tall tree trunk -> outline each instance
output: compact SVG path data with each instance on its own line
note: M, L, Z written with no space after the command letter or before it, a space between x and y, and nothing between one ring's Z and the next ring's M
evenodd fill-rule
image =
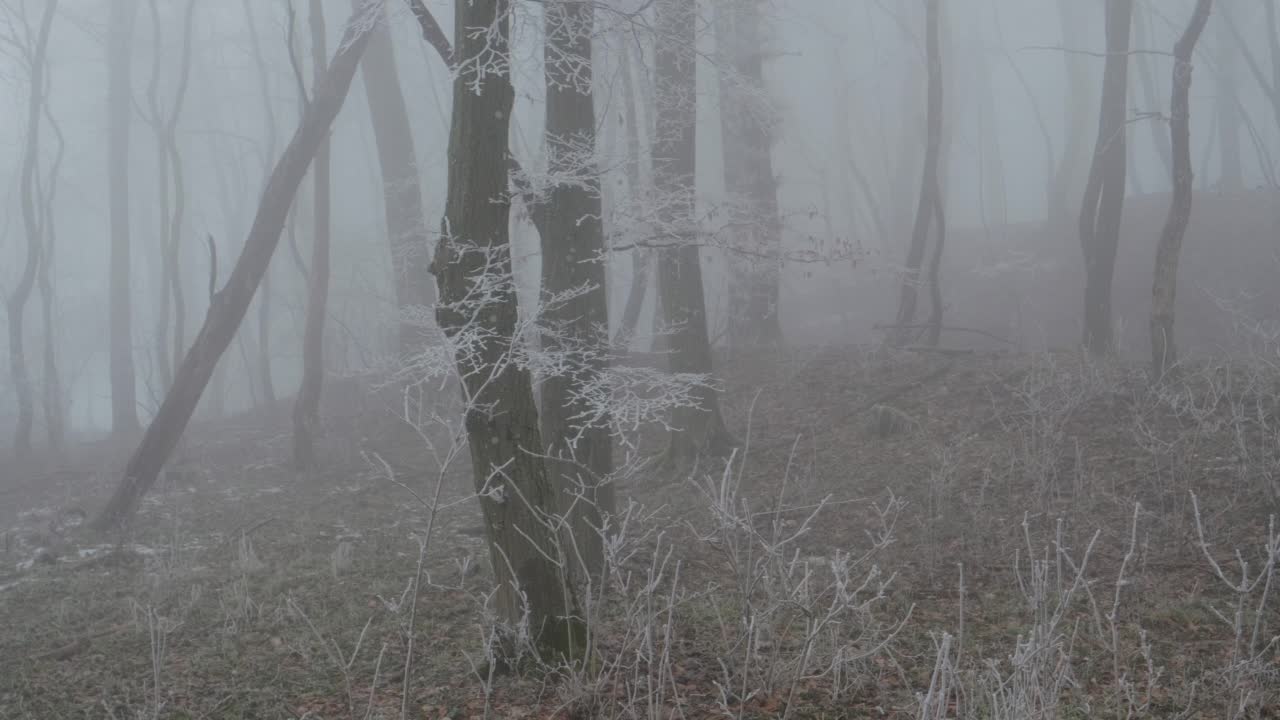
M1079 232L1084 256L1086 277L1083 344L1093 355L1103 355L1113 351L1111 312L1112 286L1125 193L1126 173L1126 100L1127 96L1130 35L1134 0L1106 0L1106 36L1107 57L1104 69L1102 98L1100 104L1099 126L1093 161L1085 191L1079 223Z
M47 188L41 195L43 246L39 273L43 334L43 407L50 450L59 453L64 446L68 411L62 386L57 357L57 335L55 331L55 292L53 271L55 266L56 232L55 214L57 185L65 152L64 137L59 125L47 102L44 102L44 116L54 133L56 144L55 157L48 175Z
M349 20L337 53L329 64L322 87L318 89L296 132L274 169L262 195L248 238L225 286L215 294L202 327L180 365L172 387L127 464L121 484L93 524L102 532L118 526L130 518L177 444L219 360L234 337L261 282L279 240L290 205L314 155L326 137L342 105L366 43L374 8L381 0L370 0Z
M324 376L324 349L323 340L330 271L331 214L330 209L330 140L326 137L317 150L313 164L314 217L313 247L308 276L308 294L302 353L303 364L302 379L293 410L294 448L294 464L299 471L316 467L314 437L319 425L319 406ZM310 0L310 24L315 88L319 89L324 79L327 54L322 0ZM358 12L360 0L356 0L352 9Z
M475 483L486 524L497 590L496 603L499 616L514 626L526 619L535 642L555 655L576 656L584 640L575 613L573 594L554 560L555 535L542 519L556 510L556 497L539 451L543 446L529 371L512 360L519 311L511 271L508 182L510 117L515 97L508 67L488 67L484 57L506 58L510 45L510 0L455 0L455 49L447 57L461 60L456 66L448 158L448 191L441 235L430 270L436 279L440 300L435 319L446 335L459 341L454 356L466 401L465 419ZM494 272L499 277L485 297L476 299L473 289ZM487 33L474 33L476 27L489 29Z
M928 241L931 223L941 210L939 172L942 138L942 73L939 37L939 0L926 0L926 48L927 84L926 137L924 166L911 240L905 265L896 320L895 343L901 345L907 343L915 334L912 326L915 321L920 273ZM938 255L940 259L942 229L938 228ZM937 286L931 270L932 285Z
M708 328L695 207L696 149L696 40L697 10L695 0L656 0L655 80L656 128L652 153L655 191L662 201L655 213L663 247L658 254L660 296L671 343L670 370L677 373L712 374L713 365ZM670 460L682 464L704 451L717 455L727 454L736 442L728 432L722 417L718 390L708 385L699 388L694 406L678 408L674 414L669 451Z
M1162 378L1176 366L1177 354L1174 339L1174 310L1180 249L1191 212L1193 180L1190 155L1190 113L1189 92L1192 80L1192 54L1209 17L1213 0L1198 0L1192 17L1183 34L1174 46L1174 63L1170 109L1173 163L1173 195L1168 215L1157 248L1150 322L1153 374L1154 378Z
M602 202L599 171L595 165L596 121L594 106L592 40L595 13L590 0L563 0L546 6L544 60L546 95L545 127L549 174L554 178L574 178L553 184L545 209L548 233L541 237L542 295L551 298L564 295L572 300L551 303L542 317L552 331L541 339L544 351L565 356L567 372L551 373L542 383L542 435L549 459L547 469L558 492L560 514L567 518L578 560L586 572L596 577L604 568L603 519L616 511L612 477L612 440L608 417L598 417L586 397L593 386L598 386L608 361L609 319Z
M25 308L35 282L43 245L40 209L37 205L40 179L38 169L40 141L39 134L43 105L45 101L45 70L48 41L57 4L56 0L49 0L44 9L34 47L27 48L30 54L29 88L27 115L27 134L21 170L21 210L26 240L26 257L19 280L6 300L9 331L8 336L11 377L18 401L18 414L14 440L14 452L17 459L24 460L30 454L34 409L33 389L26 360L24 326Z
M772 118L776 111L765 98L762 55L766 52L759 0L736 0L717 5L715 21L716 39L721 62L726 66L718 75L725 187L730 197L729 218L734 239L729 252L729 338L731 346L739 350L782 344L782 334L778 311L781 256L781 223L772 158L773 135ZM734 250L745 250L748 254L737 254Z
M1061 160L1058 164L1053 197L1056 201L1050 211L1052 222L1065 224L1072 208L1081 196L1085 179L1083 175L1088 160L1089 108L1095 97L1089 77L1089 60L1080 54L1067 52L1063 56L1068 91L1064 97L1066 137ZM1056 0L1063 34L1063 46L1069 48L1081 48L1085 42L1089 23L1083 14L1087 5L1076 0Z
M108 44L109 205L110 209L109 356L112 402L112 431L117 436L134 434L140 427L136 405L136 381L132 342L131 277L129 199L129 148L132 92L131 85L131 47L137 0L113 0L110 4L110 16Z
M389 242L399 318L399 342L401 355L419 350L422 343L424 310L435 302L435 291L427 271L430 259L430 242L426 228L417 162L410 121L399 79L387 19L382 17L361 63L361 73L369 108L382 178L385 219Z
M1216 72L1215 84L1217 125L1221 162L1219 185L1223 192L1238 192L1244 189L1240 133L1241 120L1239 109L1239 69L1240 51L1231 34L1229 17L1234 11L1231 2L1217 8L1217 12L1224 16L1224 22L1217 23L1217 30L1215 38Z
M618 73L621 77L625 128L627 193L625 202L627 207L626 217L632 228L631 236L638 239L643 233L638 226L642 223L643 201L647 190L642 183L641 164L640 116L637 107L633 65L629 45L625 44L619 49L620 63ZM621 318L613 342L622 351L627 350L637 330L652 267L651 251L638 246L631 249L632 274L631 282Z

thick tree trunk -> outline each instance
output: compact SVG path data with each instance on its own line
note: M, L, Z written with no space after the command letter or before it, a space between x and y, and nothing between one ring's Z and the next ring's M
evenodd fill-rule
M670 336L670 368L672 372L712 374L713 366L708 330L695 208L696 147L696 40L697 10L695 0L656 0L655 90L656 124L652 154L655 190L662 203L655 213L663 247L658 254L659 285L664 317ZM676 409L670 438L669 459L682 464L704 451L717 455L726 455L735 443L722 418L718 391L713 387L699 388L696 406Z
M343 103L368 37L372 12L380 0L371 0L349 19L341 44L326 72L324 80L267 183L246 242L226 285L214 296L203 325L182 362L173 385L126 466L122 482L94 524L101 532L119 526L131 517L180 438L216 366L242 322L279 241L288 210L311 161L323 141Z
M1224 16L1224 22L1217 23L1216 43L1216 119L1221 157L1219 185L1223 192L1238 192L1244 189L1240 133L1241 120L1239 109L1239 68L1240 50L1232 37L1228 18ZM1229 17L1233 11L1232 4L1228 3L1219 7L1216 12Z
M399 344L402 355L419 350L424 334L425 309L435 302L435 291L427 271L430 260L430 242L425 226L419 175L410 121L396 66L390 31L383 16L374 32L361 64L361 73L369 108L382 178L385 219L389 242L399 318Z
M1150 328L1152 354L1153 378L1162 378L1176 367L1177 355L1174 339L1174 308L1180 250L1191 213L1193 180L1190 155L1190 111L1189 92L1192 80L1192 54L1209 17L1213 0L1198 0L1192 17L1183 34L1174 47L1174 63L1170 109L1170 121L1172 138L1173 194L1169 212L1159 242L1156 255Z
M608 298L599 172L594 165L596 138L592 61L593 7L588 0L564 0L546 6L544 60L546 95L545 127L549 174L554 178L579 178L552 186L546 207L548 232L541 239L543 297L572 296L568 302L555 302L545 310L543 320L552 330L542 338L543 351L566 356L565 372L551 374L542 381L542 437L547 449L547 467L559 496L558 510L568 521L576 556L569 558L595 577L604 567L603 520L614 512L612 440L608 417L597 417L583 392L598 384L608 361L609 335Z
M939 0L926 0L926 53L927 83L926 136L924 165L911 241L906 260L896 320L895 344L906 344L914 334L913 325L917 308L920 273L929 237L930 228L935 217L941 217L939 170L942 140L942 73L939 38ZM939 227L936 254L940 261L943 229ZM937 287L936 276L937 262L929 276L933 287ZM940 325L940 301L936 306Z
M539 452L543 447L530 374L512 359L518 318L517 300L511 278L508 181L510 119L515 97L509 69L489 67L481 75L466 59L507 56L510 33L510 0L455 0L455 50L448 55L462 59L454 81L448 161L448 190L441 234L430 269L436 278L440 300L435 319L447 336L460 340L455 358L467 405L465 419L475 483L488 532L491 563L495 573L497 611L512 627L527 620L533 640L554 655L576 656L584 641L579 623L569 619L575 614L574 596L555 561L555 536L543 518L556 510L556 497ZM475 284L497 272L497 286L483 299L474 298ZM489 32L477 35L472 28L487 28Z
M741 0L716 6L716 39L721 62L727 67L718 74L725 187L729 195L732 245L729 251L729 342L738 351L782 344L782 335L778 312L781 259L781 224L772 156L773 145L771 119L776 111L764 98L763 57L765 50L759 0ZM734 249L747 250L747 254L734 253Z
M133 434L140 428L136 405L136 382L132 343L131 276L129 200L129 148L132 92L131 83L131 47L137 0L114 0L110 4L110 22L108 44L109 205L110 209L109 318L109 356L112 405L112 431L117 436Z
M1079 220L1079 232L1084 256L1086 277L1083 344L1093 355L1103 355L1113 351L1111 312L1112 286L1125 193L1127 159L1126 154L1126 103L1128 83L1130 33L1134 0L1106 0L1106 16L1107 58L1105 63L1097 140Z
M319 407L323 384L324 366L324 330L330 274L331 215L330 210L330 140L326 137L317 150L313 165L314 219L312 254L308 275L308 293L302 352L302 379L293 410L294 449L294 465L299 470L313 469L316 465L314 438L319 425ZM310 0L310 24L315 88L319 88L324 79L324 69L327 56L322 0ZM354 0L353 10L359 12L359 0Z

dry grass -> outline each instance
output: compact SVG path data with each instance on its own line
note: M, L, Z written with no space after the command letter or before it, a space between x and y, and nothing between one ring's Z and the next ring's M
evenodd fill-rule
M508 675L497 674L497 627L487 611L488 561L465 462L446 468L430 543L421 555L430 499L437 477L416 434L395 423L396 403L371 401L357 414L331 414L323 475L299 478L286 469L285 437L253 420L196 432L182 467L148 501L130 537L81 558L71 529L60 562L17 571L31 547L0 546L0 717L380 718L411 717L1058 718L1113 717L1275 718L1280 686L1280 590L1273 587L1280 474L1280 372L1263 363L1189 367L1178 383L1154 389L1138 369L1089 365L1074 355L933 357L830 348L727 363L725 407L731 427L749 442L729 465L706 463L685 477L662 476L655 466L626 478L608 575L581 609L592 620L594 659L584 667L554 666L523 655ZM111 458L84 455L73 472L7 479L0 522L25 528L19 510L95 502L111 484ZM662 435L648 427L632 439L637 457L661 451ZM909 419L883 433L870 408L886 404ZM416 650L404 676L410 636Z

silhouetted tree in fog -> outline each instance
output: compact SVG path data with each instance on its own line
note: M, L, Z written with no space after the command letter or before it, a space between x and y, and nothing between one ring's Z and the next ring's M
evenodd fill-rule
M1126 170L1126 102L1128 83L1130 34L1134 0L1106 0L1106 50L1098 134L1079 221L1079 233L1084 255L1086 282L1084 301L1084 346L1096 356L1113 350L1111 311L1112 286L1125 194Z
M314 197L313 245L307 280L307 301L302 350L302 379L293 410L294 450L294 464L297 469L309 469L315 466L314 438L319 425L319 407L324 375L324 347L323 338L330 278L331 215L330 208L331 142L327 136L317 149L312 168ZM327 56L322 0L310 0L310 27L315 88L318 92L325 78L325 63ZM359 12L358 0L353 9ZM310 101L302 97L309 107Z
M928 278L931 291L932 310L928 325L929 342L936 345L941 328L941 299L938 278L939 267L945 236L945 228L939 177L939 168L942 145L942 72L939 36L940 15L939 0L925 0L926 22L925 44L927 81L926 128L924 164L911 240L906 260L896 320L896 335L898 344L904 344L916 334L914 330L920 272L928 242L931 227L936 225L935 241Z
M696 71L697 8L695 0L655 0L655 86L656 126L652 156L655 193L659 204L656 211L660 295L670 341L670 368L673 372L711 374L712 364L695 209L696 147ZM719 455L727 453L736 442L727 430L722 417L718 391L709 384L699 388L696 406L678 408L674 415L668 456L675 461L685 461L704 451Z
M46 89L45 77L48 43L57 4L56 0L48 0L33 44L22 43L20 50L27 65L30 84L28 95L26 137L20 177L21 209L26 245L25 258L19 280L6 299L9 361L12 381L18 400L18 414L14 440L15 455L20 461L30 453L34 410L34 393L25 351L24 320L26 306L34 286L43 248L42 227L45 223L38 201L40 179L38 170L40 146L39 134ZM47 324L44 330L47 335L50 331Z
M424 222L424 212L412 128L397 70L390 31L385 16L372 37L361 63L361 75L368 103L381 174L386 228L388 235L395 295L400 316L399 331L400 353L409 353L420 344L424 311L435 301L435 290L427 270L430 259L430 243Z
M293 137L275 167L261 197L248 238L225 286L213 297L203 325L179 367L172 386L126 466L121 483L93 524L102 532L117 526L131 517L181 437L218 362L238 330L279 241L289 208L312 159L327 136L334 120L342 106L370 32L375 24L375 10L382 0L369 0L351 17L338 48Z
M1174 303L1176 294L1179 253L1191 212L1193 180L1190 156L1190 105L1189 94L1192 78L1192 54L1210 15L1212 0L1198 0L1191 21L1174 47L1174 63L1170 109L1173 195L1168 215L1157 247L1150 326L1153 372L1154 377L1161 378L1176 366L1177 354L1174 339Z
M1223 19L1218 23L1214 39L1215 51L1215 95L1216 119L1221 162L1219 182L1221 190L1225 192L1238 192L1244 188L1240 132L1241 120L1239 90L1240 49L1232 36L1229 16L1233 13L1233 4L1229 2L1218 7L1216 11Z
M109 355L112 407L112 431L117 435L135 433L139 428L136 400L136 381L132 342L131 271L129 200L129 147L132 104L131 65L133 34L137 0L112 0L109 4L110 19L108 31L108 182L110 218L109 312Z

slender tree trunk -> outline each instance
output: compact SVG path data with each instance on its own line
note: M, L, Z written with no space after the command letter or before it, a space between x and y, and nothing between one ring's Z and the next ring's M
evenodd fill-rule
M37 200L40 180L38 169L40 141L39 135L45 88L44 76L49 36L57 4L56 0L50 0L44 9L34 47L30 47L30 84L27 113L27 134L21 170L21 209L24 231L27 240L25 261L19 280L6 300L9 331L8 337L11 377L18 401L18 413L14 442L14 452L17 460L25 460L30 453L34 410L33 388L28 369L25 349L24 318L26 305L34 286L44 244Z
M329 66L322 84L267 183L246 242L226 285L215 295L201 329L184 358L170 390L127 465L120 485L93 525L102 532L121 525L131 517L180 438L218 362L244 318L280 238L289 208L315 153L326 138L346 96L372 26L373 9L380 0L371 0L349 20L338 50Z
M718 74L725 186L730 196L729 218L735 240L729 252L729 340L732 347L741 350L782 344L782 334L778 312L781 257L781 223L772 158L773 134L770 118L777 111L764 99L763 56L765 46L759 0L739 0L716 7L716 38L721 60L727 67ZM734 253L735 247L750 252L750 256Z
M399 313L399 336L400 352L407 355L421 348L424 332L425 309L435 303L435 291L427 271L430 260L430 240L426 231L419 176L410 120L402 91L387 20L382 17L360 66L369 108L382 178L385 218L394 275L394 285Z
M671 335L670 370L677 373L712 374L713 364L708 329L695 207L696 149L696 41L697 9L695 0L656 0L655 80L656 124L652 154L655 190L663 202L655 211L664 248L658 252L659 288L666 324ZM704 452L725 456L736 443L722 419L718 390L708 385L698 388L695 406L675 410L668 457L674 462L683 463Z
M435 319L449 338L480 332L481 340L458 344L455 359L466 403L466 424L475 482L486 523L497 589L496 604L500 616L513 626L526 620L534 641L554 655L576 656L583 641L579 622L569 620L576 608L573 595L554 561L554 533L541 519L556 509L556 495L538 451L543 447L530 374L512 360L518 316L517 300L511 274L508 179L510 119L515 97L509 69L488 67L482 75L467 60L489 56L505 58L510 50L510 0L455 0L455 48L447 57L460 59L455 76L448 160L448 190L441 234L430 269L436 279L440 300ZM481 278L496 271L500 279L487 298L475 300L471 289ZM487 28L489 32L477 35L472 28Z
M618 72L621 77L627 154L626 173L628 188L625 202L628 208L626 215L632 230L632 236L637 239L645 234L642 229L643 198L648 195L641 179L641 162L640 117L637 107L633 65L629 46L624 44L620 51L620 67ZM630 287L614 340L615 346L624 351L628 349L637 330L652 267L651 253L647 248L635 247L631 251L632 274Z
M1079 220L1079 230L1084 256L1086 277L1083 344L1093 355L1103 355L1113 351L1111 312L1112 286L1125 193L1126 171L1126 103L1128 83L1130 33L1134 0L1106 0L1106 16L1107 58L1105 63L1098 135Z
M294 442L294 464L299 471L316 467L314 437L319 425L319 406L324 376L324 330L330 271L331 216L330 211L330 140L326 137L317 149L313 166L314 212L314 228L312 254L308 275L308 295L302 354L303 364L302 379L293 410ZM315 86L318 90L324 80L327 54L322 0L310 0L310 23ZM358 13L360 0L356 0L352 9Z
M44 113L57 141L55 156L48 177L47 190L41 194L43 248L39 272L43 335L43 407L50 450L57 453L64 449L68 409L64 398L57 358L57 334L55 330L55 309L56 297L52 274L55 264L56 235L55 208L58 180L65 151L64 137L57 121L46 102L44 106Z
M604 569L603 520L614 512L612 440L608 417L598 417L585 396L599 383L608 361L609 331L608 297L599 172L593 161L597 139L594 103L592 43L594 10L590 0L565 0L545 6L546 141L549 173L554 178L574 177L578 181L553 184L546 207L548 232L541 239L543 297L572 296L572 300L551 303L543 318L552 331L542 338L543 351L565 355L567 372L550 374L542 383L542 435L549 459L547 467L560 498L559 511L568 521L577 560L588 574L596 576Z
M1068 92L1064 95L1065 105L1066 138L1061 161L1058 165L1053 196L1056 200L1050 212L1051 219L1056 223L1066 223L1071 209L1080 198L1085 179L1083 175L1086 170L1090 116L1089 109L1095 97L1089 78L1089 59L1077 53L1063 53ZM1088 4L1073 0L1057 0L1064 47L1077 49L1085 46L1088 23L1083 13Z
M911 241L907 255L896 320L895 344L906 344L914 334L913 324L915 320L920 272L928 242L931 223L940 213L939 169L942 139L942 73L939 37L939 0L926 0L926 38L927 100L926 137L924 166ZM938 228L940 245L936 251L940 258L942 229Z
M1173 195L1168 215L1160 237L1156 255L1150 327L1153 373L1154 378L1162 378L1176 367L1177 355L1174 339L1174 310L1180 249L1191 213L1193 180L1190 155L1190 110L1189 93L1192 80L1192 54L1209 17L1213 0L1198 0L1192 17L1183 34L1174 46L1174 64L1170 110L1173 164Z
M1217 23L1216 43L1216 120L1221 157L1221 172L1219 183L1222 191L1232 193L1244 190L1240 133L1241 120L1239 109L1239 67L1240 51L1231 35L1228 17L1234 12L1232 4L1228 3L1218 7L1217 12L1225 16L1224 21Z
M131 278L129 198L129 144L131 112L131 47L137 0L113 0L110 4L108 75L109 117L109 194L111 242L109 288L109 355L112 402L112 428L115 435L131 435L140 428L136 405L136 381L132 341Z

